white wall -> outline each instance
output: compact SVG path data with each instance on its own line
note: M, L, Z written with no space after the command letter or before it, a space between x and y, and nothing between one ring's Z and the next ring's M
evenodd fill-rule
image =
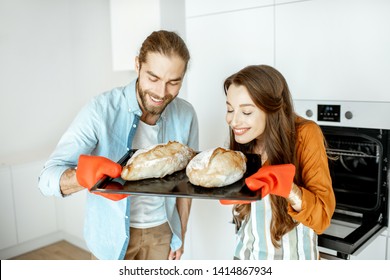
M1 131L0 163L7 164L26 162L40 158L46 158L54 148L59 138L75 115L90 98L114 86L126 84L134 74L130 72L112 72L112 66L108 0L58 0L54 1L38 0L1 0L0 5L0 122Z
M64 238L79 246L84 248L83 231L85 192L81 192L65 199L59 199L43 197L37 188L37 179L44 162L54 148L63 133L80 109L91 97L115 86L125 85L136 76L134 72L127 71L117 72L112 71L109 0L58 0L54 1L40 0L0 0L0 125L1 129L0 152L0 189L3 194L0 198L1 209L5 211L0 217L1 230L0 235L0 258L11 257Z
M0 144L0 190L2 194L0 202L2 212L0 219L0 259L12 257L63 238L81 247L86 248L83 235L85 192L77 193L65 199L46 198L41 195L37 187L37 180L40 170L61 136L80 109L90 98L114 87L124 85L136 77L135 71L113 71L112 49L110 22L110 0L0 0L0 126L2 130ZM161 27L173 30L184 36L184 0L161 0ZM28 176L20 176L20 170L27 172ZM180 94L185 98L185 86ZM127 59L135 61L133 57ZM19 207L22 202L24 207Z

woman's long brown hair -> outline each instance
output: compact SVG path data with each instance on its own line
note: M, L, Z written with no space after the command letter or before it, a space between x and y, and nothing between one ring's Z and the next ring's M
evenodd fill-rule
M299 124L293 109L293 104L290 92L286 81L279 71L267 65L253 65L244 68L226 79L224 83L224 90L226 95L230 85L245 86L256 106L265 112L267 116L266 121L265 130L262 136L262 143L270 165L293 163L296 167L296 173L300 175L299 166L296 161L295 144L296 146L296 129ZM272 242L275 247L280 247L279 242L284 234L292 230L298 224L287 214L287 202L285 198L275 195L271 195L272 218L271 223L271 236ZM239 227L243 220L248 218L250 214L251 204L238 204L233 207L234 220ZM235 141L234 136L230 128L230 149L237 150L247 153L254 153L257 144L255 139L246 144L240 144ZM296 175L294 180L298 185L301 180L298 175Z

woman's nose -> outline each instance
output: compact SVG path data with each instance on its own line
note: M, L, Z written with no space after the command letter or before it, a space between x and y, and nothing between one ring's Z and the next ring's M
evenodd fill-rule
M236 113L231 112L233 113L228 113L226 117L226 120L229 125L233 127L237 126L239 124L240 120Z

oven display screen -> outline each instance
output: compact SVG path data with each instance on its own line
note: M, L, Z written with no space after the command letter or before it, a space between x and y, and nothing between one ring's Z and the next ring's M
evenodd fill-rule
M336 122L340 122L340 116L341 106L339 105L318 105L318 113L317 120L319 121Z

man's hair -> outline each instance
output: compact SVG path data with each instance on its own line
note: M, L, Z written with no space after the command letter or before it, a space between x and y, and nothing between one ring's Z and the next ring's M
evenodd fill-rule
M187 47L184 41L179 35L174 32L163 30L152 32L145 40L142 45L138 56L139 60L140 68L142 67L142 63L146 63L148 53L158 53L170 57L176 55L183 59L185 63L185 71L187 70L187 66L190 59L190 55Z

